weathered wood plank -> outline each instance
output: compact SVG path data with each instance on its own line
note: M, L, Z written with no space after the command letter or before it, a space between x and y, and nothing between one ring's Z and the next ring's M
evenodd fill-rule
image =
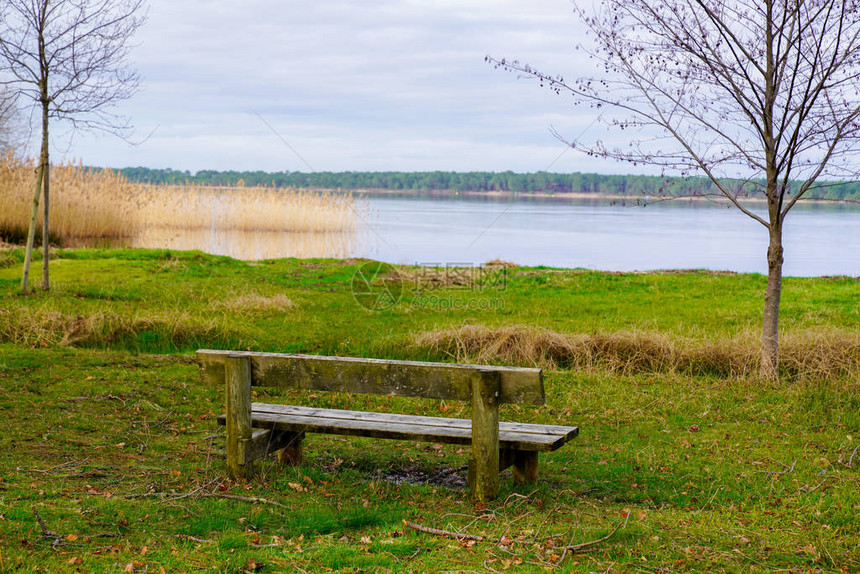
M469 483L473 500L480 504L488 502L497 496L499 488L499 394L500 375L494 371L479 371L473 374L472 388L472 453L469 465Z
M226 400L226 455L228 470L233 477L249 477L253 472L252 464L247 455L246 446L252 437L251 412L251 362L249 357L238 355L227 355L225 359L225 375L224 379Z
M253 363L253 385L293 388L307 390L390 395L471 401L471 377L476 370L490 370L500 373L500 403L546 404L541 369L506 367L340 357L247 352ZM197 355L205 380L218 385L223 379L225 357L232 353L228 351L198 350Z
M283 430L302 431L309 433L334 434L400 440L413 440L448 444L471 445L472 429L461 425L457 427L433 426L400 422L393 423L376 420L367 421L335 418L330 419L317 416L288 415L263 412L252 412L252 426L259 428L271 428ZM499 431L500 449L507 449L537 451L554 451L567 442L566 438L554 435L516 432ZM219 423L224 424L225 418L222 414L218 419ZM453 420L464 420L471 425L469 419L449 419Z
M325 418L330 419L341 419L365 421L373 421L446 427L451 428L466 428L471 429L471 420L467 419L421 416L375 412L370 412L276 404L253 402L252 407L252 412L266 412L274 414L294 415ZM528 434L549 435L556 437L563 437L566 442L578 436L578 428L569 426L534 424L500 421L500 432L515 432Z

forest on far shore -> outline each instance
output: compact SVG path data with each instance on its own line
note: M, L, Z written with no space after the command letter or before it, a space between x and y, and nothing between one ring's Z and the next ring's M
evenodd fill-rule
M349 190L388 190L412 193L429 192L502 192L527 194L540 193L556 194L587 193L619 196L702 195L719 193L710 179L699 177L684 178L636 175L607 175L591 173L561 173L539 172L532 173L496 172L452 172L442 171L420 172L286 172L201 170L194 173L179 170L130 167L117 170L134 182L159 184L194 184L218 186L262 186ZM805 196L811 199L844 200L860 200L860 182L821 182ZM742 195L760 187L761 182L738 181L729 182L735 189L740 189Z

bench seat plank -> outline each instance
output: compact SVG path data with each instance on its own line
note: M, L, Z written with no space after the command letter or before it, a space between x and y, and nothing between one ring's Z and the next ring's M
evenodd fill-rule
M444 443L470 445L472 441L471 419L463 419L391 414L258 403L253 403L251 415L252 426L259 428L273 428L281 430L312 432L404 440L421 440ZM578 427L499 422L499 441L501 449L532 451L554 451L578 435ZM225 421L222 414L218 422Z
M252 411L305 416L323 416L329 418L339 418L357 420L367 420L389 422L401 422L407 424L418 424L430 426L439 426L463 428L472 428L470 419L436 417L334 409L328 409L280 404L261 403L255 402L252 406ZM576 427L553 425L533 424L501 421L500 425L507 431L547 435L558 435L566 437L565 443L579 434Z

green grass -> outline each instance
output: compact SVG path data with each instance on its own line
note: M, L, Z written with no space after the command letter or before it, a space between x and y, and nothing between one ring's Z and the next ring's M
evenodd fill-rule
M529 269L509 269L504 284L478 289L468 285L417 292L412 285L424 282L425 274L411 267L404 271L407 284L401 303L386 312L365 312L352 296L352 279L361 261L281 260L249 263L192 252L132 250L61 250L52 265L53 294L21 298L17 293L21 273L16 251L4 257L11 263L0 267L0 303L7 314L0 318L0 340L39 345L63 342L63 335L44 323L79 322L64 327L73 331L66 341L85 347L125 349L143 352L191 352L204 342L236 348L370 355L405 356L416 352L403 346L415 334L474 322L492 327L514 324L533 325L560 332L581 333L644 331L691 339L728 339L758 332L765 278L759 275L721 275L702 272L655 274L613 274L600 272ZM851 278L816 279L787 278L784 285L781 323L784 333L824 328L855 332L860 329L860 282ZM217 308L220 301L250 292L268 296L284 294L297 304L295 311L239 313ZM474 302L476 309L450 309L439 305L452 300L461 305ZM80 320L95 317L98 325L80 325Z
M506 472L498 500L476 509L463 489L437 484L396 484L384 478L390 471L425 476L464 465L469 455L457 447L315 435L307 441L304 466L295 470L266 460L253 482L239 483L225 479L222 430L213 420L222 407L222 390L201 383L190 350L209 347L423 359L446 358L413 343L413 334L469 324L538 326L564 333L654 332L691 343L747 336L759 319L763 277L698 273L637 275L528 269L510 269L504 289L477 291L455 286L432 291L441 298L502 298L503 309L444 310L408 306L421 295L407 288L404 302L388 312L366 312L352 299L351 282L360 262L282 260L252 264L194 253L83 250L59 252L53 267L55 292L22 297L16 293L21 266L14 253L0 270L0 416L5 423L0 447L0 571L115 572L203 571L546 571L860 571L860 380L857 373L827 379L798 375L770 385L749 377L686 376L676 372L634 372L622 375L600 369L547 371L547 407L502 407L502 420L579 425L582 435L562 450L541 457L541 481L533 488L515 487ZM783 305L785 334L808 330L839 333L858 331L858 282L852 279L787 279ZM269 392L269 399L301 404L449 416L468 416L466 405L368 396ZM284 311L218 305L250 291L266 298L285 294L296 306ZM486 537L474 544L413 531L402 520ZM588 552L561 557L563 546L601 538L623 522L617 534ZM43 536L33 507L60 538Z

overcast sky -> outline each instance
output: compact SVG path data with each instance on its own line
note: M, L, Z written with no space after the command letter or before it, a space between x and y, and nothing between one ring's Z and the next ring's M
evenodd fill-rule
M572 77L588 72L588 63L574 48L587 38L569 0L377 0L359 2L336 0L252 0L248 1L150 0L148 21L138 33L131 57L142 77L141 91L117 110L132 118L140 145L134 146L109 135L75 134L73 138L58 124L54 153L80 159L86 164L117 167L140 166L182 169L294 171L393 170L570 171L629 172L631 167L593 159L566 148L548 132L551 125L570 138L597 136L603 131L588 108L575 108L568 97L560 96L483 62L486 54L525 61L543 70Z

